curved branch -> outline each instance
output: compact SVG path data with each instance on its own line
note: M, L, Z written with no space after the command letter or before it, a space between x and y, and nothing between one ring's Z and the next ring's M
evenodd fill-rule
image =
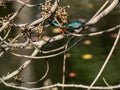
M23 81L21 80L22 83L29 84L29 85L36 84L43 80L43 78L44 80L47 75L49 70L49 64L47 60L47 68L45 74L38 80L33 82L29 82Z
M11 73L6 76L5 76L1 79L6 80L7 80L13 77L19 73L26 67L31 63L31 59L30 59L26 61L25 61L23 65L21 65L18 69ZM31 56L33 56L37 55L38 51L38 49L35 49Z
M99 15L97 14L101 14L100 13L106 6L111 0L106 0L106 1L102 6L91 19L91 20L95 18L97 16Z
M96 32L87 34L79 34L73 33L69 33L69 35L72 35L78 37L82 37L84 35L89 36L93 36L100 35L107 32L111 32L117 30L117 28L120 28L120 25L118 25L116 26L106 30Z
M92 86L96 83L99 78L104 70L111 57L113 52L114 52L115 49L120 37L120 28L119 31L115 41L106 59L104 63L96 77L93 81L88 89L89 90L90 90Z
M0 80L5 86L17 89L28 90L39 90L50 89L56 87L64 87L69 88L67 87L78 88L87 89L90 87L88 85L78 84L61 84L59 83L47 86L35 88L29 88L17 86L12 85L7 83L2 79L0 77ZM95 86L90 89L99 90L104 90L115 89L119 89L120 87L120 83L119 85L107 86Z
M85 36L82 37L76 42L68 48L62 51L55 54L43 56L31 56L18 54L10 52L12 55L19 57L23 57L33 59L41 59L54 57L60 55L64 53L72 48L81 41L84 37Z
M13 20L21 11L25 6L27 3L28 2L24 2L24 3L19 10L14 13L9 19L5 24L4 22L4 25L0 28L0 32L1 32L6 28L9 23L10 25L11 20Z
M119 1L120 0L109 0L113 2L103 11L95 17L89 20L86 24L87 25L92 25L98 22L98 21L109 13L118 5Z
M35 25L49 18L51 15L56 9L60 1L61 0L55 0L55 2L50 11L49 10L49 14L47 16L41 17L41 18L34 21L27 26L29 27Z
M29 4L26 4L27 7L32 7L30 8L40 6L44 4L42 3L33 5ZM23 5L24 3L24 2L20 0L17 0L15 1ZM50 2L52 0L47 1Z

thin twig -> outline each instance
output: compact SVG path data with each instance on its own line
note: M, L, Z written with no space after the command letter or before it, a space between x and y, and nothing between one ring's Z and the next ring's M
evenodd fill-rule
M26 67L30 64L28 63L31 63L31 59L30 59L26 61L25 60L24 64L21 65L18 69L13 72L2 78L3 80L7 80L13 77L19 73ZM38 49L35 49L31 56L35 56L38 52Z
M89 90L90 90L92 86L96 83L99 78L104 70L112 55L115 49L120 37L120 28L117 36L111 49L104 63L99 72L93 81L88 89Z
M65 75L66 69L66 65L67 55L66 57L67 52L64 52L63 65L63 75L62 80L62 84L65 84ZM65 51L67 48L69 43L68 42L65 46ZM62 87L62 90L64 90L64 87Z
M90 36L95 36L100 35L104 33L111 32L117 30L117 28L120 28L120 25L118 25L116 26L106 30L104 30L97 32L86 34L79 34L73 33L69 33L67 34L72 35L78 37L82 37L83 35Z
M106 1L102 6L95 14L91 19L91 20L95 18L96 16L100 14L100 13L106 6L111 0L106 0Z
M74 88L72 87L77 88L81 89L79 88L86 89L90 87L88 85L78 84L61 84L59 83L47 86L43 87L33 88L29 88L18 86L12 85L7 83L2 79L0 77L0 80L5 86L17 89L28 90L41 90L50 89L56 87L71 87ZM107 87L105 86L95 86L90 89L99 90L104 90L115 89L119 89L120 87L120 83L119 85L115 85Z
M43 80L44 79L45 79L48 74L49 68L49 62L47 60L47 66L46 64L47 68L45 73L39 80L32 82L28 82L21 80L21 82L27 84L31 85L36 84Z
M82 36L80 39L68 48L62 51L55 54L48 55L44 56L31 56L19 54L10 52L11 54L16 56L19 57L23 57L33 59L41 59L54 57L60 55L64 53L72 48L82 40L85 36Z
M6 23L5 22L1 28L0 27L0 32L1 32L6 28L9 23L10 25L11 20L13 20L21 11L25 6L27 3L26 1L20 8L20 9L13 14Z
M98 21L109 13L118 5L119 1L120 0L112 0L112 3L103 11L95 17L94 18L89 20L86 24L87 25L92 25L98 22Z
M110 86L107 81L106 81L104 77L103 76L103 80L105 84L109 87ZM111 90L113 90L112 88Z

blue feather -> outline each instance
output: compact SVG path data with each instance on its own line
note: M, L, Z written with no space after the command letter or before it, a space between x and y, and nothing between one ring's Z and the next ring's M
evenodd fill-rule
M84 22L80 21L77 21L73 22L67 25L69 28L78 29L83 26Z
M78 20L73 22L72 23L63 25L62 28L74 29L78 29L84 25L86 23L81 20ZM60 25L54 21L50 20L49 19L49 23L55 27L60 27Z
M48 22L55 27L60 27L60 25L54 21L50 20Z

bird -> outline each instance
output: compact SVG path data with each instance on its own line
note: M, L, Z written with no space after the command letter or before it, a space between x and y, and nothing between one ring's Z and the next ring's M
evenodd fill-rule
M78 29L84 26L85 22L85 20L83 19L79 19L75 21L67 24L65 24L61 26L59 26L61 25L56 22L51 20L49 20L49 24L55 27L56 28L62 28L64 32L65 31L68 30L73 31Z
M63 26L66 27L69 29L78 29L84 26L85 22L85 20L81 19L79 19L66 25Z

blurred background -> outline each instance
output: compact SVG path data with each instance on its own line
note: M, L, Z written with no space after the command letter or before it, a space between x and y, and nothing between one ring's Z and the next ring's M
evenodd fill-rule
M82 84L89 85L94 79L99 71L105 60L110 50L117 35L118 30L112 32L103 34L98 36L88 37L84 38L80 43L67 52L66 73L65 72L66 78L66 79L65 83L78 84ZM85 19L88 21L101 6L104 2L104 0L62 0L60 4L61 6L65 6L70 5L70 8L68 9L69 15L69 21L73 21L78 19L81 18ZM120 51L120 44L119 42L114 53L113 54L111 59L108 64L103 73L97 82L96 85L106 85L103 80L103 78L111 85L119 84L120 80ZM23 84L24 86L31 87L35 86L36 87L48 85L60 82L61 84L62 82L62 71L63 65L62 67L63 61L63 55L62 55L55 57L48 60L49 61L50 69L46 78L37 84L33 85L29 85ZM20 77L26 81L36 81L41 78L44 74L46 70L46 61L44 60L33 60L33 62L24 70L17 76ZM101 31L108 29L117 25L120 24L120 3L110 14L106 16L102 19L96 24L87 30L86 33ZM4 76L2 75L7 75L8 71L10 73L18 68L26 59L24 58L20 58L13 56L8 53L7 53L2 57L0 59L0 77ZM34 8L30 8L26 7L18 16L15 20L18 23L25 23L30 22L38 18L39 18L40 9L38 9L38 7ZM9 3L5 3L4 7L0 5L0 17L3 17L16 11L20 6L20 4L13 2ZM31 0L31 4L39 3L43 1L44 0ZM10 90L10 89L1 84L0 86L0 90ZM63 41L59 42L54 45L55 47L61 45L65 42ZM19 51L22 53L26 54L33 52L31 51ZM72 88L65 88L65 90L78 90L80 89ZM14 37L15 33L16 34L17 30L13 30L13 34L10 35ZM53 49L53 44L52 46L48 46ZM54 90L58 90L56 87Z

